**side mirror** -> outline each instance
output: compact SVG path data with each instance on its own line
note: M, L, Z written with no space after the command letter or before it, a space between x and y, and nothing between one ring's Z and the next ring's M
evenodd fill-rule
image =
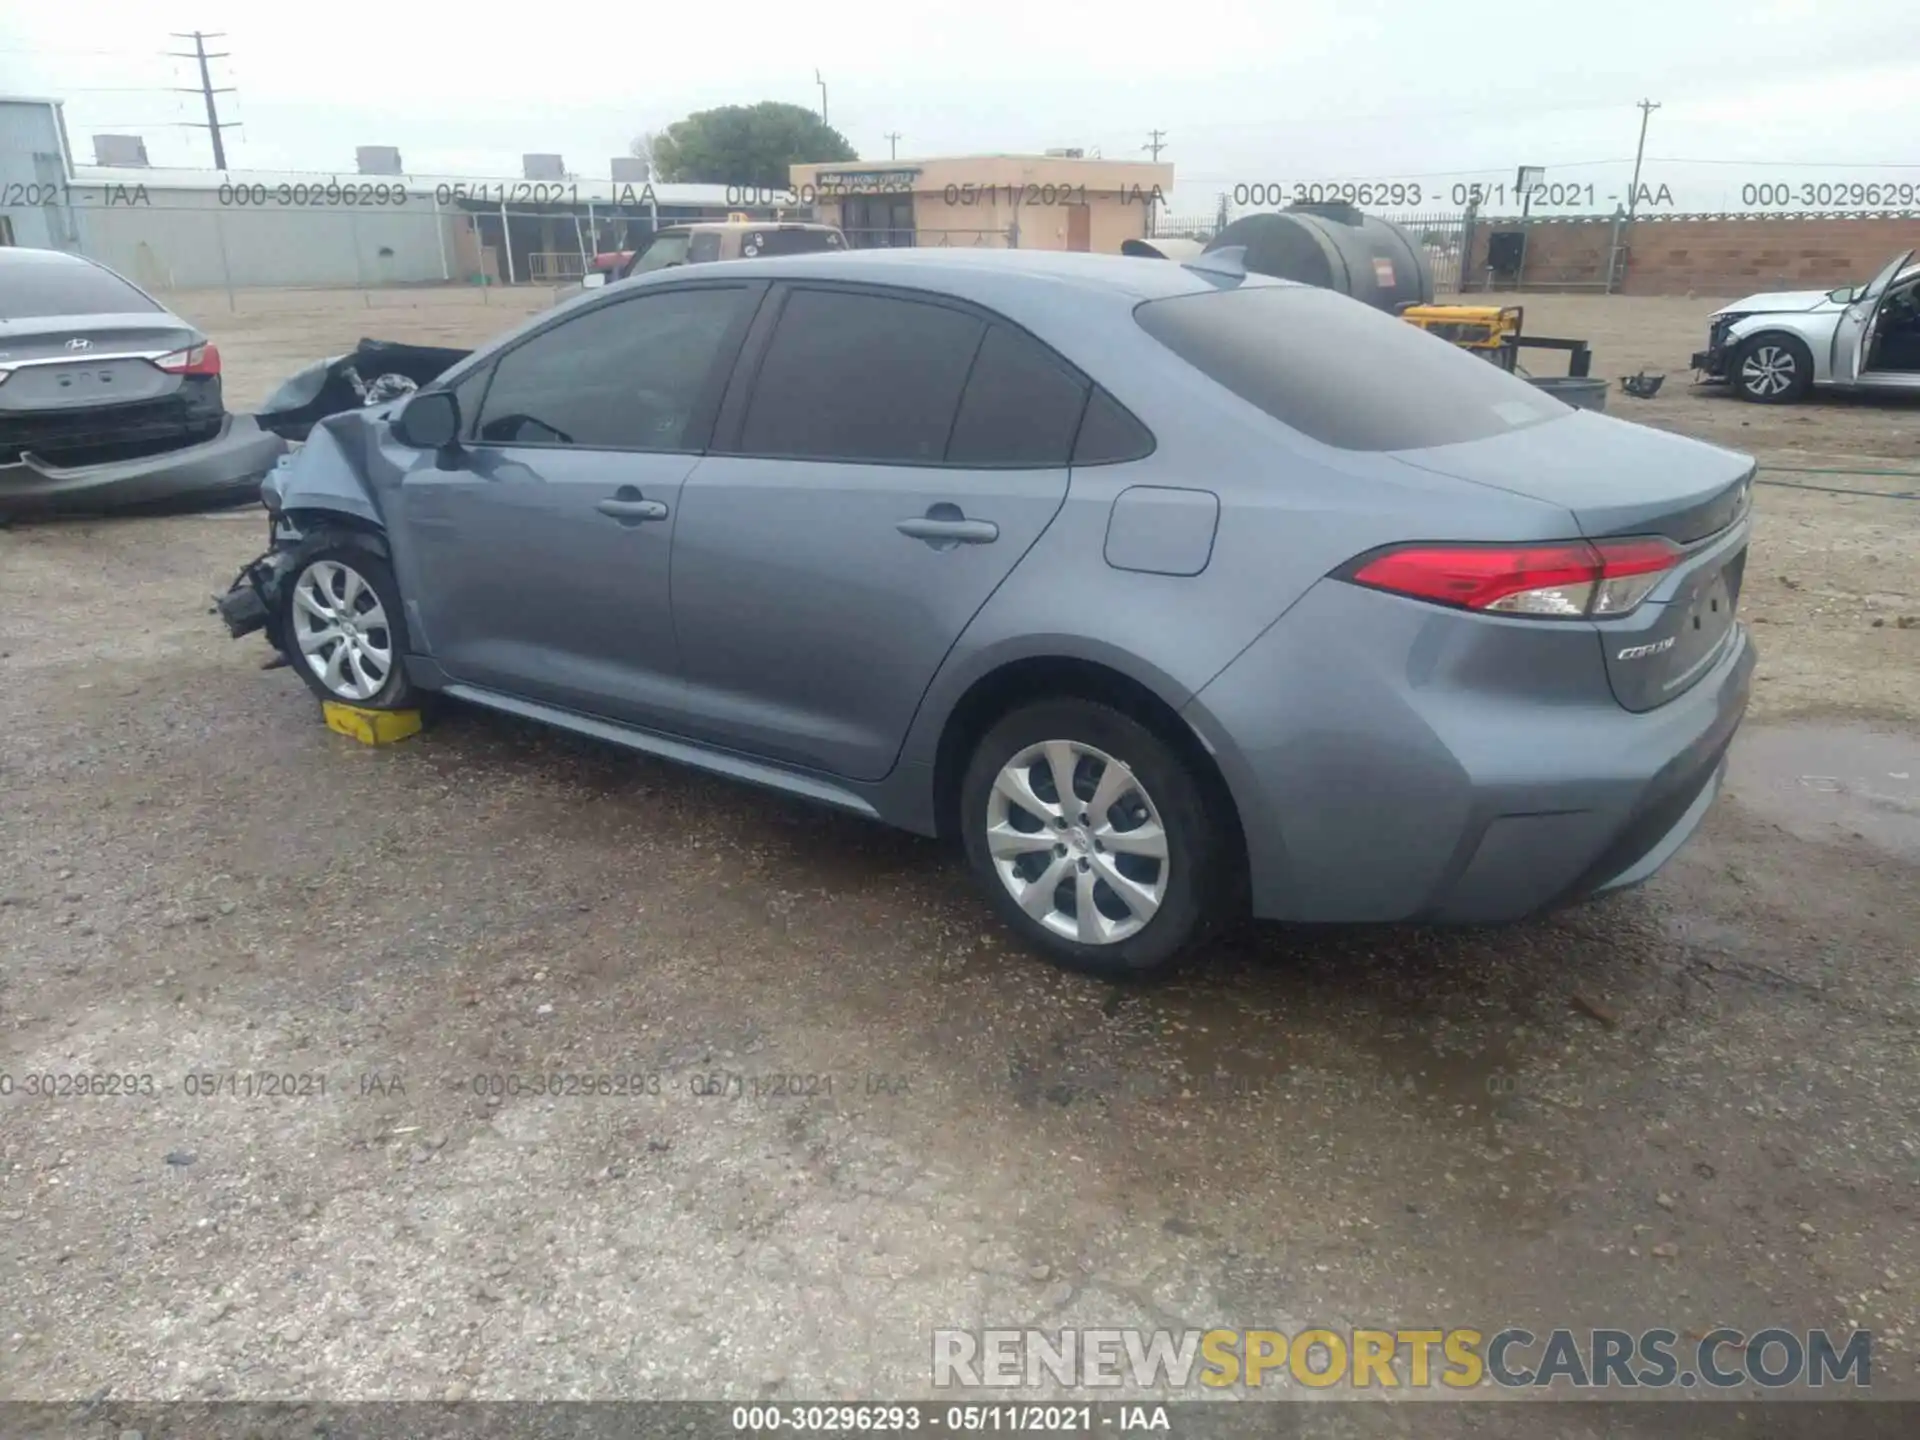
M393 422L392 433L402 444L419 449L439 450L456 445L461 428L459 405L453 394L447 391L416 392Z
M607 283L607 277L605 273L596 271L584 275L581 283L584 289L603 288Z

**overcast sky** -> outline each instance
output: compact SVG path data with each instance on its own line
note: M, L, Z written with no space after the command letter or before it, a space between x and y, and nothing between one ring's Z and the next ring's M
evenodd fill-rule
M865 0L677 5L583 4L352 5L220 0L63 0L6 6L0 17L0 91L63 98L76 160L87 163L96 131L141 133L155 165L210 165L207 132L176 125L203 118L198 97L168 91L199 81L192 63L165 58L176 25L225 31L213 69L225 116L245 122L227 141L232 168L351 171L356 144L396 144L411 172L517 176L522 152L559 152L578 175L602 178L633 136L707 107L777 98L817 109L816 65L828 83L828 117L865 158L885 159L895 130L901 157L1079 146L1111 158L1141 158L1152 128L1165 131L1179 211L1203 211L1236 185L1342 180L1414 182L1443 209L1457 182L1509 183L1520 163L1546 166L1548 182L1594 186L1599 204L1626 193L1644 98L1655 99L1642 182L1670 189L1675 210L1737 208L1749 184L1920 183L1920 5L1910 0L1752 0L1736 7L1690 0L1610 0L1578 6L1456 0L1229 0L1152 7L1073 0L975 0L930 12Z

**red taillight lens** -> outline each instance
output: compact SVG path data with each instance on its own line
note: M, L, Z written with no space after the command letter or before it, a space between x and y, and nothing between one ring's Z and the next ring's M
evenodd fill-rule
M163 356L153 362L158 368L171 374L201 376L218 376L221 372L221 359L216 346L210 342L201 345L173 352Z
M1616 540L1562 542L1528 545L1408 545L1374 555L1346 574L1354 583L1436 603L1485 612L1551 618L1580 618L1621 615L1637 606L1684 553L1671 542L1655 536Z

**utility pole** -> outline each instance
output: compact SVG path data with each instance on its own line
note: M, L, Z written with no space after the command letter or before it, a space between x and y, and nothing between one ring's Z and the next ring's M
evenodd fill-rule
M900 132L887 132L885 138L889 139L890 149L890 160L897 160L897 140L902 137Z
M223 32L203 33L171 32L174 38L192 39L196 48L194 53L166 52L175 58L193 59L197 61L200 78L199 87L172 87L181 93L197 93L203 97L207 116L207 122L185 122L197 128L207 128L210 132L216 169L224 172L227 168L222 133L223 128L239 128L236 122L220 122L214 97L220 93L233 93L233 86L216 90L212 85L208 65L210 59L227 58L229 52L208 53L205 49L205 40L222 37Z
M1652 111L1661 108L1659 103L1644 99L1637 106L1643 112L1626 217L1630 223L1633 219L1637 205L1642 159L1644 152L1648 122Z
M1168 146L1164 137L1166 132L1156 128L1150 131L1150 142L1140 148L1149 152L1153 161L1157 163L1160 151ZM1150 238L1156 234L1156 208L1151 198L1148 199L1145 221L1146 234Z
M816 66L816 82L819 87L822 98L821 118L824 126L828 123L828 107L827 86L818 68Z

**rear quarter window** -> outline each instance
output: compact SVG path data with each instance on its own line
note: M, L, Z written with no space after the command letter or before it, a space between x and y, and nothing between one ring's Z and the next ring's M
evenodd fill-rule
M1490 363L1383 312L1332 291L1303 286L1261 285L1147 302L1135 309L1136 320L1150 335L1224 387L1314 441L1347 450L1380 451L1421 448L1477 440L1544 423L1571 413L1570 407Z

